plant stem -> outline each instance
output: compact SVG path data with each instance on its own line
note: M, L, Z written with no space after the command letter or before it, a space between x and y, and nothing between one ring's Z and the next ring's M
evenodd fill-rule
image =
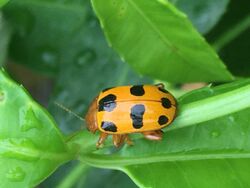
M166 155L153 155L145 157L146 156L132 157L126 157L108 156L96 154L87 154L83 156L81 156L80 160L86 162L86 163L96 167L102 168L115 169L119 170L120 167L132 165L147 164L157 162L188 161L192 160L225 159L236 159L234 158L249 159L250 157L250 153L248 152L244 153L240 153L236 150L233 154L231 150L229 153L224 152L222 153L203 153L205 154L199 153L174 153Z
M166 131L182 128L210 120L214 119L242 110L246 108L250 108L250 85L246 85L237 89L218 95L201 100L197 101L181 106L176 119Z
M220 36L218 38L213 44L212 46L214 47L216 51L219 51L225 46L237 37L247 29L250 27L250 15L248 15L242 20L227 31Z

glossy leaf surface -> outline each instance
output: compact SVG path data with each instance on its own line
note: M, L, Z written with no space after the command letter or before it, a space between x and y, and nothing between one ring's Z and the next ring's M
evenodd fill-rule
M0 0L0 8L6 4L9 0Z
M211 81L223 81L232 79L231 75L213 50L193 27L191 23L184 14L176 9L171 3L162 1L140 0L128 0L117 1L109 0L105 1L99 0L92 0L93 7L99 19L102 27L111 46L118 52L122 59L130 64L139 72L156 78L173 82Z
M0 167L1 165L0 172L1 187L33 187L43 180L59 166L64 162L72 158L71 154L68 153L68 150L63 137L57 128L53 120L48 113L44 109L31 99L23 87L18 85L8 78L2 69L0 72Z

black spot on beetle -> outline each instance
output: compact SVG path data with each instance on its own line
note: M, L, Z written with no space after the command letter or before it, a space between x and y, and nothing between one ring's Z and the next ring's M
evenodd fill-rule
M164 93L170 93L168 91L161 87L158 87L159 90Z
M158 120L158 122L160 125L164 125L165 124L170 120L167 119L169 118L164 115L161 115Z
M171 104L172 105L170 100L167 98L161 98L161 102L163 107L166 108L171 108Z
M108 87L110 88L106 88L101 91L104 92L109 90L115 87Z
M143 86L144 85L135 85L130 88L130 93L135 96L143 96L145 93Z
M117 132L117 128L115 124L113 122L103 121L101 124L102 129L106 131L115 132Z
M115 103L116 97L116 96L112 94L110 94L104 97L100 100L99 101L98 111L106 111L110 112L113 111L116 106L116 101Z
M142 127L143 125L143 116L145 112L145 106L142 104L138 104L134 105L131 109L131 111L130 116L132 120L132 124L135 129L138 129Z

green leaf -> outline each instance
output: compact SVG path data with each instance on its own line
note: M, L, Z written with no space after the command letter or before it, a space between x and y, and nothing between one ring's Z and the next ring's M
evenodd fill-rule
M229 2L229 0L223 0L219 1L215 0L198 0L200 1L194 0L188 0L190 1L182 0L168 0L171 2L178 8L185 13L186 13L189 18L192 22L195 27L197 28L200 33L206 33L214 27L215 25L226 11L226 8Z
M33 187L43 180L59 166L66 161L67 161L74 157L69 153L63 137L59 130L57 128L53 120L45 110L35 102L31 98L24 89L23 87L18 85L11 80L2 70L0 73L0 162L1 166L0 170L1 178L0 177L2 187Z
M205 41L193 27L185 15L179 11L168 2L163 2L163 0L154 1L150 0L125 0L117 1L109 0L105 1L99 0L92 0L93 6L110 44L117 50L123 60L129 63L139 72L156 78L173 82L213 81L224 81L233 79L231 75L211 47Z
M176 119L171 126L165 129L165 134L163 140L159 142L148 141L139 135L134 136L134 146L125 146L119 150L110 150L108 146L112 146L111 142L106 142L105 147L97 151L93 142L94 137L97 141L98 136L94 136L87 132L83 132L72 138L68 143L72 147L86 141L86 146L80 147L80 160L94 166L122 170L130 176L138 186L145 187L230 187L248 187L250 184L249 177L250 173L247 167L250 161L250 142L249 137L250 131L249 127L250 115L250 80L244 80L216 87L207 87L193 91L185 95L178 100L178 114ZM209 184L206 182L209 178Z
M7 54L8 46L11 34L11 30L9 25L5 20L3 17L1 10L0 12L0 53L1 51L0 56L0 66L4 64Z
M0 8L4 6L9 0L0 0Z

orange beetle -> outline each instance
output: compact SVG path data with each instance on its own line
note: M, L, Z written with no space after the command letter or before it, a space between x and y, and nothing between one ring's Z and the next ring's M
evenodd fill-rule
M86 120L88 130L94 133L98 130L101 132L99 139L96 145L98 149L109 134L113 135L113 143L117 148L125 142L131 146L132 142L127 135L130 133L135 133L139 132L143 134L146 139L153 140L161 140L163 132L161 130L162 128L167 126L174 120L176 113L176 100L169 92L165 90L163 84L159 84L155 85L145 85L123 86L105 89L94 99L90 106L85 118Z

